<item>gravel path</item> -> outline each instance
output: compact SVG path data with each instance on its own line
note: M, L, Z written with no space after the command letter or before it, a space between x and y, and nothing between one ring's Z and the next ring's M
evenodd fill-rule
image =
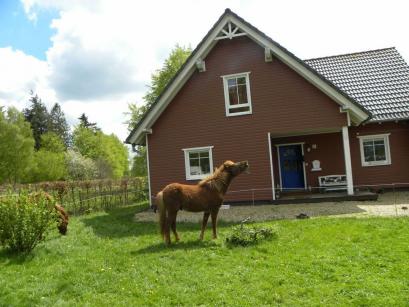
M250 216L250 221L263 221L277 219L294 219L298 214L303 213L311 217L324 216L330 216L345 217L356 216L360 217L369 216L409 216L409 192L399 192L395 193L389 192L379 195L378 201L358 201L330 202L303 204L269 205L245 206L232 206L228 209L221 209L219 215L219 220L230 222L242 221ZM177 220L184 222L200 222L202 218L202 213L192 213L184 211L180 211ZM157 221L157 216L150 209L149 211L141 212L135 215L135 221Z

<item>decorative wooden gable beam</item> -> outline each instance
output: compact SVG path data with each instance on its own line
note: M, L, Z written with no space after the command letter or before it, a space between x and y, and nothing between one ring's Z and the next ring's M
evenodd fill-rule
M201 59L198 59L196 62L196 66L199 72L205 72L206 70L205 61Z
M273 58L272 52L270 48L266 47L265 48L265 62L272 62Z
M244 36L248 34L246 33L240 29L236 25L229 21L226 25L221 31L215 39L216 40L228 39L232 39L235 37Z

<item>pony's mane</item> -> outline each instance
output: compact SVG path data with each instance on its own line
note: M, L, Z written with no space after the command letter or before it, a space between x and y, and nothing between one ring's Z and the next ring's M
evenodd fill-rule
M224 172L224 165L221 165L221 166L215 169L214 173L205 178L198 183L199 186L204 186L206 185L217 190L219 192L221 192L227 187L228 183L228 178L224 178L226 177L226 172Z

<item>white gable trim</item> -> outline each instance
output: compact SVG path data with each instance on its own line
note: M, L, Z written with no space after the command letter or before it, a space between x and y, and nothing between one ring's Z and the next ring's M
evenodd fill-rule
M205 58L217 42L216 38L228 22L232 22L237 26L259 45L265 48L270 48L274 55L307 80L326 94L344 108L348 108L352 113L351 119L358 124L366 120L368 116L365 112L353 103L347 98L295 59L276 46L275 44L252 29L233 15L228 13L222 18L198 49L188 61L182 71L176 77L146 116L138 127L132 134L129 139L129 143L134 144L139 144L144 141L144 129L150 129L154 123L179 91L195 71L197 62Z

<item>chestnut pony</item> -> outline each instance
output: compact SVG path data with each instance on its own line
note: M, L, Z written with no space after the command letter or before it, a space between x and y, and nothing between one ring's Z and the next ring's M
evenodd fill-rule
M61 235L66 235L67 231L68 224L69 220L69 217L67 213L64 208L60 205L55 203L54 208L57 212L58 218L58 223L57 227Z
M58 204L54 204L54 210L56 211L57 215L57 227L61 235L66 235L69 221L69 216L65 209L60 205ZM41 195L43 193L44 197L50 202L54 202L54 201L53 197L49 194L45 192L36 192L35 192L31 194L31 197L38 200L38 199Z
M213 232L213 238L217 238L217 216L225 195L232 179L248 169L249 165L247 161L244 161L235 163L231 161L225 161L222 165L215 170L213 174L199 182L197 185L187 185L176 183L169 184L161 191L157 195L156 200L159 213L159 222L161 234L167 244L171 244L170 235L170 227L175 235L175 240L179 242L179 237L176 228L176 218L179 210L184 210L192 212L204 212L200 236L200 239L203 240L204 233L208 220L211 215Z

